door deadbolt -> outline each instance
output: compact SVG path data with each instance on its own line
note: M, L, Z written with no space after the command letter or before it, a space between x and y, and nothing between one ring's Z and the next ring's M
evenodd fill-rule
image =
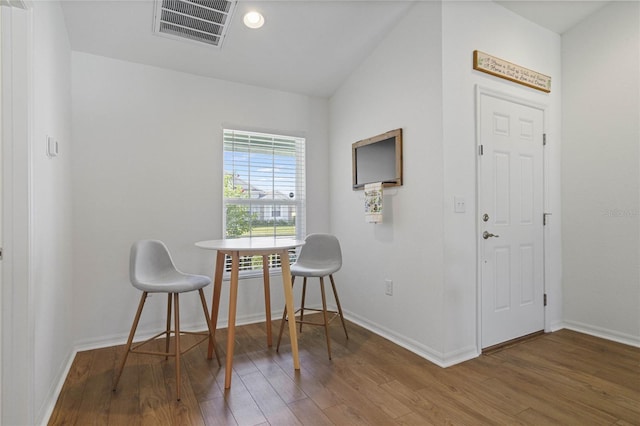
M484 231L482 235L485 240L491 237L498 237L500 236L492 233L487 232L489 231Z
M489 219L489 215L485 213L482 218L482 219L484 222L488 222Z

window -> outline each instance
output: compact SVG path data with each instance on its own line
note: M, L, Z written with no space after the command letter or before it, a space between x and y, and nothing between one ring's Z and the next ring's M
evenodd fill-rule
M226 129L223 132L223 208L224 234L225 238L237 238L263 236L304 239L305 233L305 138ZM254 270L262 271L262 258L259 256L240 258L240 273L245 276ZM279 258L270 259L270 268L280 268ZM295 261L295 249L290 254L291 261ZM230 258L227 258L227 271L230 271Z

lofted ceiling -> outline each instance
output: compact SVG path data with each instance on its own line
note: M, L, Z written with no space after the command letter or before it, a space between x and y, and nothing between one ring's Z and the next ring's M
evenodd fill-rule
M72 50L220 79L322 97L329 97L407 12L415 1L395 0L274 0L238 1L224 42L221 49L161 37L153 34L154 0L62 0L62 6ZM599 1L513 1L497 1L518 14L558 33L561 33L607 2ZM243 26L242 16L251 9L259 10L265 17L265 24L261 29L253 30Z
M605 5L609 0L604 1L558 0L541 0L537 1L525 0L494 0L499 4L509 9L519 15L559 34L563 33L591 14Z

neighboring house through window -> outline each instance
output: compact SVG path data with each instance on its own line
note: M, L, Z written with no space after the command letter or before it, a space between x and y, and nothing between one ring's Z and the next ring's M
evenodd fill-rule
M223 226L225 238L236 238L266 236L303 239L305 235L306 200L305 191L305 138L228 129L224 129L223 134ZM260 256L241 258L241 274L248 275L250 270L262 270L262 260ZM270 267L280 268L279 259L274 258L270 260ZM291 251L290 256L295 261L295 251ZM227 258L227 270L230 270L230 259Z

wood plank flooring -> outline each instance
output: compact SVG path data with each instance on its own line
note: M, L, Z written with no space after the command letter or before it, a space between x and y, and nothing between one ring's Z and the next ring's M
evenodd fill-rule
M295 373L286 334L279 353L266 347L264 323L237 327L232 388L224 393L224 368L206 359L206 342L183 356L182 401L175 401L175 375L173 359L131 354L116 393L110 390L117 363L123 354L124 345L78 353L49 421L50 425L432 425L640 425L640 349L565 330L537 337L446 369L440 368L402 348L352 323L348 323L349 341L345 338L338 321L331 325L333 361L328 360L322 328L307 326L299 338L301 370ZM220 353L224 356L226 329L219 329L217 335ZM274 321L274 330L278 330L279 322Z

